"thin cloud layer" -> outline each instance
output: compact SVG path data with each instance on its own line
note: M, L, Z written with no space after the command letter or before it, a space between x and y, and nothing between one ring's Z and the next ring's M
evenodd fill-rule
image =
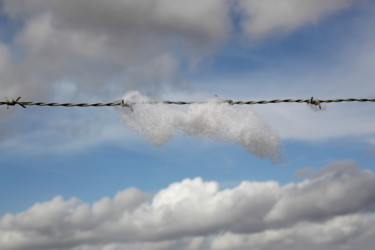
M54 249L59 248L82 249L177 249L246 249L250 248L265 249L298 249L303 245L309 249L341 249L345 247L357 246L361 249L370 249L375 235L374 224L375 195L372 191L375 187L375 175L370 171L360 169L353 161L340 161L328 165L300 183L290 183L282 187L275 181L261 182L243 182L235 188L221 190L217 181L205 182L201 178L189 179L174 183L152 195L132 188L120 192L112 199L106 197L90 206L76 198L65 200L61 197L56 197L50 201L36 204L24 212L17 214L6 214L0 218L0 249Z
M145 138L155 144L160 145L165 143L179 132L192 136L215 140L221 142L233 143L241 145L248 151L260 157L269 159L276 162L280 158L279 154L280 142L278 135L254 112L246 108L231 105L220 101L220 99L213 99L209 100L205 103L190 104L186 112L174 108L170 105L159 103L146 96L142 96L139 92L134 91L126 94L123 99L124 103L131 104L131 108L125 107L118 109L121 117L127 126L133 129Z

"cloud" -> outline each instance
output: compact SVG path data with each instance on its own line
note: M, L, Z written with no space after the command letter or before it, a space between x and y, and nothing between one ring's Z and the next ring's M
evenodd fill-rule
M291 32L307 24L314 24L321 20L322 18L331 14L350 7L355 1L353 0L334 0L330 1L320 0L307 0L303 1L295 0L268 0L264 1L250 0L239 0L240 12L244 13L245 17L242 24L245 32L250 38L260 38L277 33Z
M45 12L54 14L57 26L91 31L96 30L111 33L120 32L119 37L123 31L135 31L133 30L149 31L153 33L174 34L191 34L200 38L198 39L216 39L225 35L225 26L221 23L226 21L227 7L224 1L209 0L204 2L196 1L187 2L180 0L175 1L167 0L159 0L155 1L149 0L138 1L134 0L124 1L110 0L105 4L98 0L77 0L79 1L68 0L63 2L56 0L38 0L34 1L20 0L14 1L6 1L3 8L14 17L27 19Z
M375 201L375 197L367 191L358 187L375 188L374 177L370 172L365 170L359 171L358 167L353 162L345 161L339 161L331 164L316 173L307 181L296 184L289 184L284 187L286 192L279 199L270 212L265 218L266 221L281 223L289 223L293 221L322 219L326 217L328 218L338 214L354 213L359 211L366 212L367 209L374 210ZM327 182L328 178L331 181Z
M210 244L208 249L239 249L281 249L305 249L309 250L317 249L321 250L338 249L364 249L368 250L372 249L373 239L370 238L375 232L373 228L374 222L373 216L347 215L349 216L338 216L322 222L318 223L305 222L297 224L289 228L273 229L258 233L252 234L238 234L230 232L224 233L215 237Z
M22 87L29 82L34 88L35 97L40 88L48 89L58 81L68 79L75 82L78 87L77 92L87 92L102 97L104 93L113 94L119 90L125 90L126 86L149 87L160 81L167 79L166 83L161 85L172 86L176 84L174 80L179 70L174 66L170 67L171 63L179 65L180 59L194 64L206 55L211 53L226 37L230 26L226 3L222 0L194 1L147 0L139 1L134 0L128 1L111 0L104 2L96 0L92 1L88 0L68 1L43 0L29 1L22 0L10 1L5 0L2 7L4 15L12 22L20 23L19 29L13 29L13 39L9 45L9 49L17 52L17 64L13 66L15 71L23 77L25 81L18 81L18 86ZM155 76L154 71L148 76L149 68L156 64L159 71L160 76ZM145 80L134 77L136 67L137 76L146 76ZM19 96L23 94L22 89L16 92ZM147 65L151 60L151 66Z
M270 129L266 123L262 120L252 111L248 109L220 102L220 99L213 99L209 100L205 103L200 103L190 104L187 112L175 109L171 105L160 103L155 103L156 101L148 97L140 95L139 92L133 91L125 95L123 99L124 103L131 104L131 108L127 107L119 108L120 115L127 126L131 128L156 145L160 145L165 143L181 130L186 135L196 136L223 142L239 144L246 148L249 152L263 158L267 158L273 161L279 161L279 156L280 141L276 133Z
M152 195L132 188L117 193L113 199L106 197L90 205L75 198L65 200L59 196L50 201L36 204L22 213L5 215L0 218L0 248L5 249L55 249L59 248L82 249L192 249L246 249L250 248L267 249L298 249L304 245L309 249L342 249L342 247L370 249L375 235L374 224L375 197L373 192L375 185L375 176L371 171L360 169L353 161L338 161L324 167L307 179L299 183L291 183L281 186L276 182L251 182L245 181L232 189L220 189L219 184L213 181L204 181L200 178L188 179L174 183Z

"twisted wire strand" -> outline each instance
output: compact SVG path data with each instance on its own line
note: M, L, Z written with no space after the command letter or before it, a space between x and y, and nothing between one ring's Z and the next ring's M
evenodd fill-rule
M308 99L278 99L270 100L248 101L240 101L226 100L222 100L223 103L227 103L233 105L246 105L265 104L288 103L306 103L312 105L318 106L320 108L320 103L327 103L350 102L375 102L375 98L371 99L365 98L357 98L335 99L316 99L312 97ZM27 106L38 106L61 107L110 107L119 106L131 108L135 103L127 103L122 100L112 102L104 103L74 103L36 102L32 102L20 101L21 97L15 99L8 99L5 101L0 102L0 105L6 105L9 109L9 106L14 106L18 105L24 108ZM184 105L188 105L196 103L203 103L205 102L183 101L154 101L149 104L154 104L161 103L165 104Z

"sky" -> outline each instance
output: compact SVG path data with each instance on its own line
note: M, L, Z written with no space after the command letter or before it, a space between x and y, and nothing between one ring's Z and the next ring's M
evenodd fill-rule
M254 105L230 105L221 101L227 99L238 101L296 98L308 99L375 98L375 2L371 0L189 0L0 0L0 97L43 102L110 102L118 100L132 103L132 107L91 107L85 108L0 106L0 249L13 250L35 249L54 250L119 250L124 249L163 250L180 249L184 250L303 249L333 250L372 249L375 242L375 109L374 103L326 103L324 111L316 111L304 103L293 103ZM184 106L155 103L162 100L201 102Z

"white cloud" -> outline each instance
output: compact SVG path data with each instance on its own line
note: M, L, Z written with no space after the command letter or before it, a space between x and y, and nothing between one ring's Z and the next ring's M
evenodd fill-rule
M350 7L355 0L333 0L329 1L321 0L306 0L302 1L298 0L265 0L261 1L255 0L239 0L240 6L241 6L240 11L244 12L246 17L243 22L244 32L251 38L261 38L268 35L273 35L279 33L289 32L297 29L306 24L314 24L321 20L324 17L328 15Z
M164 144L178 132L183 132L188 135L201 137L218 141L238 144L244 147L251 153L263 158L267 158L273 161L279 161L279 156L280 141L277 134L262 120L251 110L221 102L220 99L213 99L209 100L205 103L198 103L190 104L187 112L175 109L168 104L158 103L150 98L139 94L139 92L134 91L126 94L123 99L124 103L131 105L131 108L127 107L119 108L120 116L128 126L156 145Z
M330 164L300 183L292 183L282 186L275 182L243 182L235 188L221 190L217 182L205 182L200 178L188 179L175 183L151 195L132 188L120 192L112 199L106 197L91 205L82 202L75 198L65 200L59 196L50 201L39 203L19 214L6 214L0 218L0 248L5 249L56 249L60 248L83 249L198 249L245 249L249 248L266 249L299 249L302 245L309 249L340 249L344 247L366 249L370 249L375 235L374 222L375 197L373 192L375 185L375 176L371 171L361 169L352 161L342 161Z

